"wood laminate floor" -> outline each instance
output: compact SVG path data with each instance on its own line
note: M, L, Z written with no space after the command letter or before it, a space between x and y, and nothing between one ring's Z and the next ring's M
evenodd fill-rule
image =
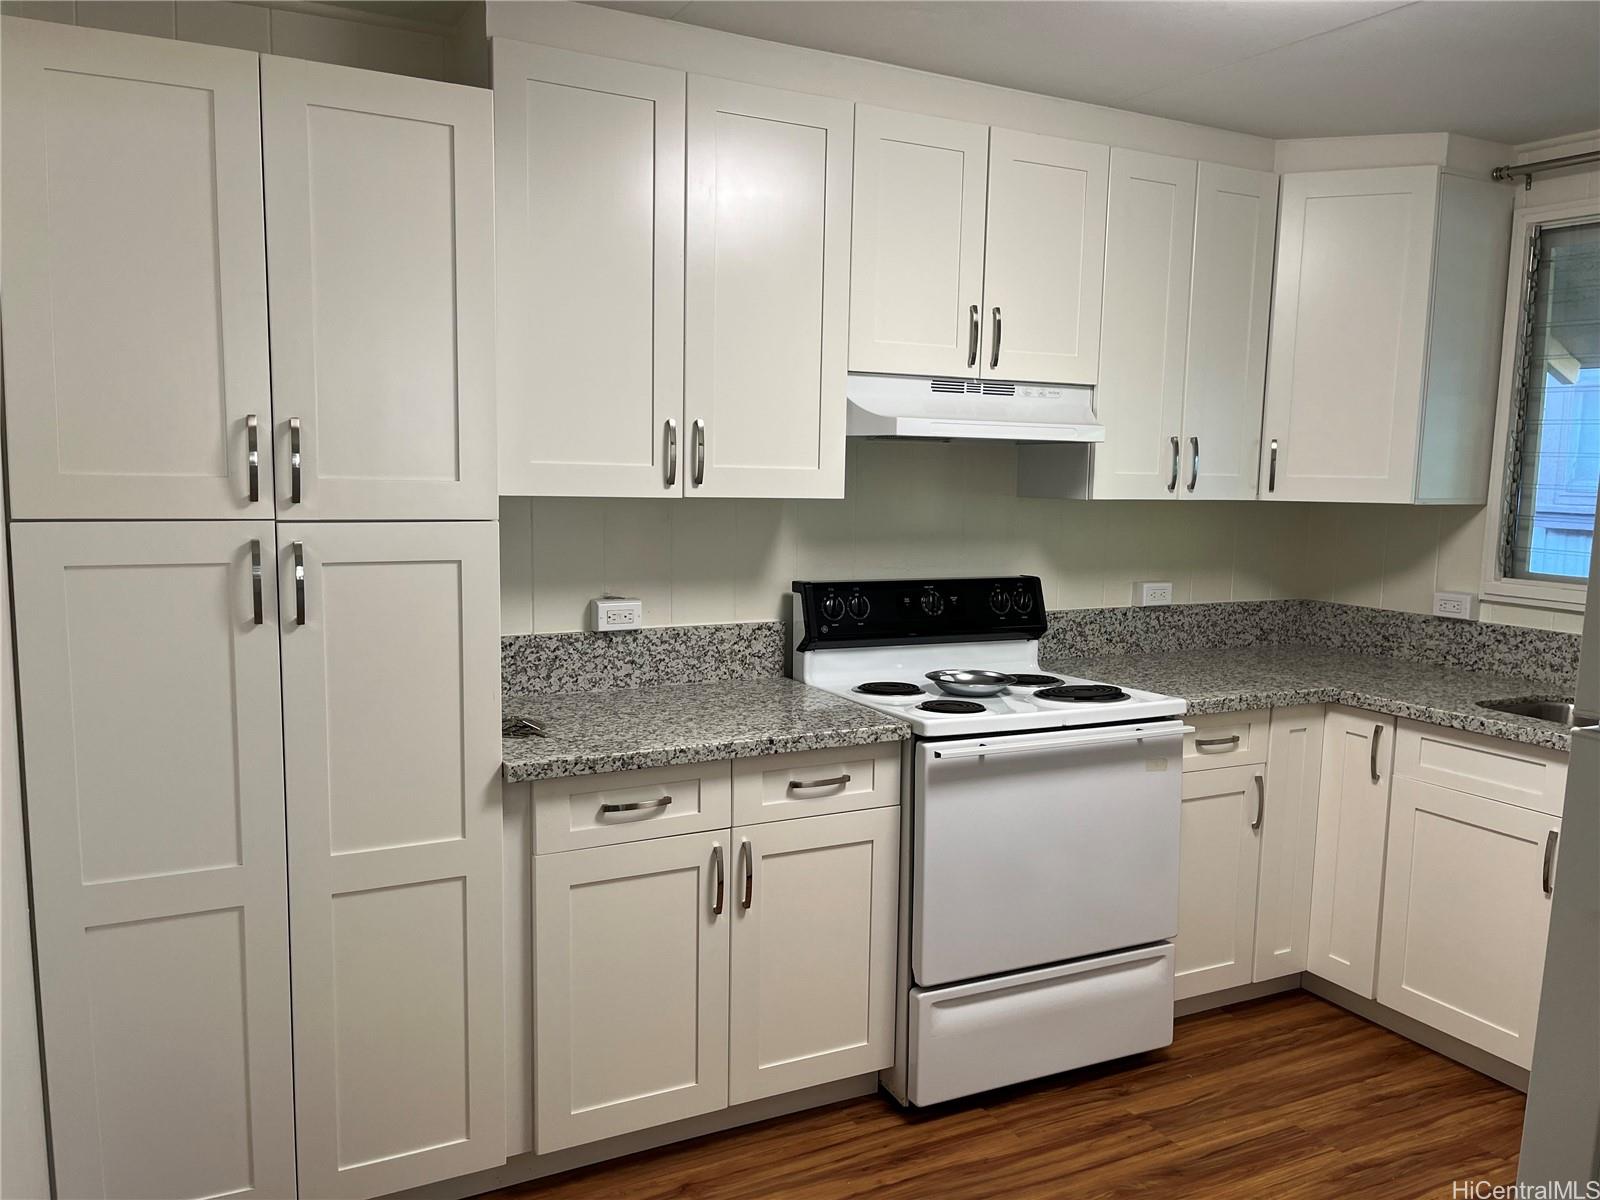
M880 1094L703 1138L496 1193L499 1200L667 1200L834 1200L854 1198L933 1200L1128 1197L1215 1197L1277 1200L1298 1197L1450 1200L1453 1180L1514 1182L1524 1098L1521 1094L1310 995L1296 992L1180 1020L1173 1047L1105 1068L1091 1068L924 1111L905 1112Z

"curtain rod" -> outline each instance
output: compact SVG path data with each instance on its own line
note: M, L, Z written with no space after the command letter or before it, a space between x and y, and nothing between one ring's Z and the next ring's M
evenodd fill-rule
M1564 169L1600 162L1600 150L1595 150L1519 164L1509 164L1493 168L1491 178L1496 181L1505 181L1519 177L1523 178L1525 190L1531 188L1533 176L1539 173Z

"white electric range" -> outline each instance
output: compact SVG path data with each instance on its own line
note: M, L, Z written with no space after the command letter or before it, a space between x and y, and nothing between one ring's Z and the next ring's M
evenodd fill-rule
M1041 670L1037 653L1047 622L1038 578L1016 577L794 583L793 677L908 721L916 734L907 751L899 1043L895 1064L882 1081L902 1102L925 1105L1166 1045L1172 1037L1173 947L1177 924L1178 834L1184 700ZM997 692L986 696L951 695L927 675L938 670L993 671Z

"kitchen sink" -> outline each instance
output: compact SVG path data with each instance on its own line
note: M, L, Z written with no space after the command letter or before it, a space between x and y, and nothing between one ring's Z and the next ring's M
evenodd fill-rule
M1524 716L1570 728L1596 725L1600 720L1600 715L1575 711L1574 704L1563 698L1520 698L1516 699L1482 700L1478 701L1480 707L1509 714Z

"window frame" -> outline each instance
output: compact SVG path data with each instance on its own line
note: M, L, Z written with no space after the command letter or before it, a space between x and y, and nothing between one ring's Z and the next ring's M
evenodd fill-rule
M1501 553L1507 502L1506 490L1515 376L1522 319L1522 299L1532 233L1535 228L1600 221L1600 202L1592 198L1514 210L1493 442L1490 466L1489 504L1486 514L1480 595L1486 601L1525 605L1557 611L1583 613L1587 590L1586 581L1564 582L1506 577L1501 573Z

